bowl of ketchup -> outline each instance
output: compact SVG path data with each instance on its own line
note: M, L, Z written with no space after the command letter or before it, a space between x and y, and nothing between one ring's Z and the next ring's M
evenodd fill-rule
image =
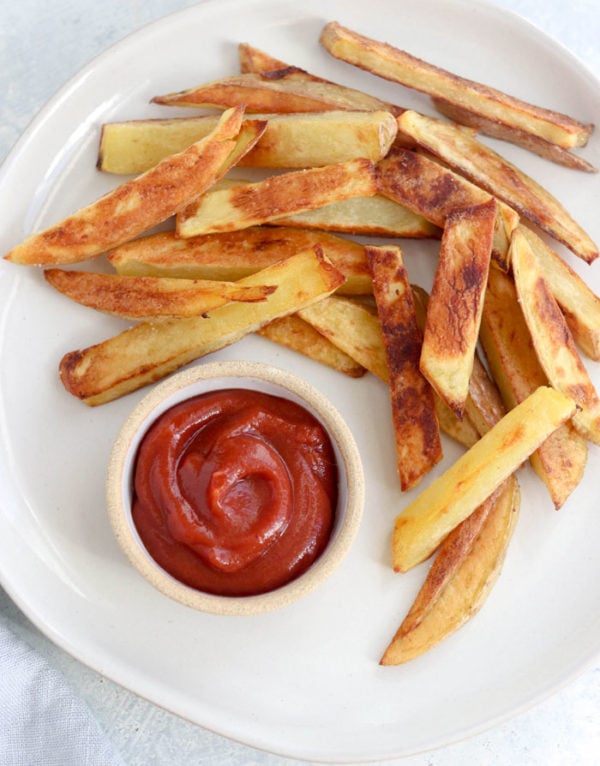
M349 428L335 407L315 388L297 376L276 367L254 362L217 362L197 366L174 375L150 391L134 409L119 432L110 457L107 478L107 511L117 542L138 572L160 592L190 607L217 614L244 615L265 612L285 606L311 592L332 574L352 545L360 523L364 500L364 479L359 453Z

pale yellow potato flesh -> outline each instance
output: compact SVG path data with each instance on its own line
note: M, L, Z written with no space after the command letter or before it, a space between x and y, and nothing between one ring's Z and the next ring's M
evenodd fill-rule
M529 456L557 428L572 417L577 410L573 400L550 387L541 387L509 412L475 444L427 488L396 517L392 542L392 558L395 571L405 572L427 559L451 531L466 518L510 476L514 473Z
M236 164L240 167L283 169L319 167L363 157L376 162L386 155L397 134L397 124L392 114L382 111L366 112L329 111L318 113L283 114L267 114L254 117L266 122L265 131L254 147ZM219 118L215 115L203 115L197 117L165 119L136 120L103 124L101 135L98 162L99 169L105 172L120 174L138 174L146 171L169 155L181 151L210 133L215 127Z

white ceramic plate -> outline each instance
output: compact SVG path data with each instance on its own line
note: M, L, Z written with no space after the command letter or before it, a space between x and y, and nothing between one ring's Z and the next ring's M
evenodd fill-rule
M591 450L586 478L561 512L555 512L537 480L524 471L522 514L502 575L480 615L442 645L405 667L381 668L377 662L425 576L424 566L404 576L391 573L389 547L393 517L412 496L400 496L395 473L387 391L374 377L351 381L253 337L215 355L219 359L255 359L295 370L335 401L356 436L368 476L366 511L358 539L343 565L321 589L286 610L257 617L229 618L196 613L155 592L126 561L112 537L104 506L104 476L111 444L121 424L143 392L93 410L64 392L55 371L63 352L98 341L120 328L120 323L73 305L47 287L38 271L0 263L0 573L3 586L41 630L76 657L139 694L206 727L259 748L306 759L347 762L399 756L440 746L493 724L541 699L592 662L600 646L600 568L596 479L600 467L598 449ZM0 176L2 207L1 250L6 251L30 231L50 223L99 196L116 182L95 171L98 131L103 120L165 115L150 97L236 72L236 42L246 41L318 74L427 111L428 101L329 58L316 42L323 23L334 19L374 37L383 38L434 62L542 104L600 124L599 85L569 54L522 20L489 6L461 0L362 3L337 0L223 0L201 4L142 30L94 61L49 103L12 153ZM514 147L501 149L563 200L596 240L600 240L600 177L561 169ZM434 264L435 244L407 243L405 249L411 279L429 285ZM583 153L600 167L600 140L596 134ZM576 264L598 291L598 269ZM447 465L458 452L447 442Z

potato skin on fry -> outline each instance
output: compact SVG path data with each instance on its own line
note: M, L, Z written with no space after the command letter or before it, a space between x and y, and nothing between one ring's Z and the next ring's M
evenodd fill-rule
M532 134L563 147L583 146L587 141L593 127L560 113L536 106L509 95L491 87L457 75L425 61L392 45L372 39L351 30L334 21L324 25L319 42L334 56L379 76L433 96L437 96L489 118Z
M73 300L91 308L123 318L148 321L165 317L198 316L233 301L252 302L265 300L276 288L272 286L239 286L234 283L203 280L173 279L165 277L140 277L55 269L48 269L44 271L45 280L57 290Z
M137 235L172 216L226 173L232 161L237 160L241 151L248 151L259 138L265 127L264 123L247 123L242 146L236 142L242 125L243 109L237 109L225 113L215 132L176 155L171 155L146 173L122 184L92 204L78 211L61 222L31 236L8 253L4 258L17 263L43 265L54 265L78 262L95 256Z
M478 612L485 602L502 569L507 550L518 520L521 494L514 474L481 506L447 537L433 563L427 578L411 609L382 656L380 665L398 665L412 660L428 651L462 626Z
M373 290L380 320L389 373L390 394L397 458L397 466L402 491L415 487L421 480L443 457L438 421L436 415L433 390L419 369L422 340L422 336L417 324L412 291L400 249L392 246L384 247L367 246L365 251L373 274Z

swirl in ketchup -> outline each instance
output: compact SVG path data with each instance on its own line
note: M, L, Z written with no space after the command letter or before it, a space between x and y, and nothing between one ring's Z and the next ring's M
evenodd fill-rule
M302 406L281 397L242 389L228 389L196 396L172 407L158 418L143 437L135 463L133 519L145 547L157 563L177 579L201 591L227 596L245 596L268 592L298 577L320 556L330 537L337 501L338 471L331 442L322 424Z

